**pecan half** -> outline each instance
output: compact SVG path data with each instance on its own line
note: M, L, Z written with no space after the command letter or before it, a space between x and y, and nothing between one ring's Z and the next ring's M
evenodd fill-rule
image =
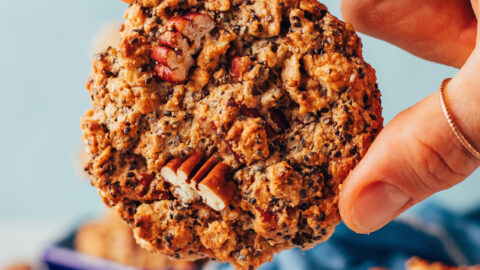
M178 17L174 17L168 20L166 24L166 30L163 34L159 36L158 41L159 45L153 46L151 56L157 63L155 70L156 75L165 81L175 84L184 83L187 79L189 70L195 63L194 55L197 54L202 46L203 39L216 27L215 23L209 15L198 13L191 13L184 16Z
M226 175L228 175L231 169L226 165L221 162L216 165L204 179L200 182L198 186L200 195L206 204L216 211L220 211L224 209L231 201L233 199L236 188L234 183L226 180Z

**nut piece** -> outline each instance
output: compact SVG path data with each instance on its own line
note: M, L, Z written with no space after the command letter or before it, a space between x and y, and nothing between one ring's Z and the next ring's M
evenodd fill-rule
M201 40L216 27L215 21L208 15L200 13L188 13L185 17L190 20L193 24L193 31L190 33L186 32L184 35L194 42L194 49L197 50L201 47Z
M202 42L205 36L215 28L215 23L209 15L198 13L191 13L181 17L174 17L167 21L166 26L167 31L158 37L158 43L162 46L154 46L150 57L157 62L155 69L156 75L165 81L175 84L179 84L186 81L190 69L195 63L194 55L199 51L202 46Z
M161 169L160 173L163 178L168 182L176 186L180 185L181 183L178 178L176 173L178 169L183 162L183 159L179 158L173 158Z
M229 174L230 168L222 162L221 162L216 165L204 179L198 185L199 189L199 193L202 198L206 204L216 211L220 211L224 209L231 201L233 199L236 188L234 183L230 181L226 181L225 177Z
M164 65L158 64L155 68L155 72L157 76L158 76L165 81L169 82L173 84L178 84L184 82L186 78L185 74L186 73L181 70L177 70L175 71L171 69Z
M181 67L183 61L182 57L173 50L167 47L163 46L154 46L152 52L151 57L160 64L168 67L174 70L180 67Z
M250 117L261 118L263 119L263 117L257 109L255 109L249 108L244 105L241 105L240 108L241 113L246 116ZM265 130L268 138L272 138L276 136L277 134L277 132L267 123L265 123Z
M159 44L170 48L174 48L174 51L179 52L183 50L185 50L189 48L188 39L178 32L166 31L168 32L166 32L159 36L158 41Z
M281 132L289 128L290 126L288 121L283 113L279 110L274 108L271 108L268 110L271 121L276 125L277 131Z
M201 152L196 152L190 156L186 161L181 164L177 171L177 176L181 182L190 182L190 178L192 175L194 170L201 162L204 156L205 155Z
M166 29L170 31L174 30L184 35L193 31L194 31L193 27L194 27L190 19L186 18L186 16L184 17L174 17L168 20L165 25Z
M175 186L174 195L185 205L186 205L198 199L202 198L204 202L216 211L221 211L229 204L233 197L236 187L233 182L227 182L225 178L230 173L230 168L222 162L218 163L219 157L217 154L212 155L198 170L192 178L191 176L195 170L201 163L204 156L203 152L196 152L184 161L182 158L172 158L161 170L161 176L167 181Z
M189 185L197 189L198 185L207 174L215 165L219 160L219 156L216 154L214 154L206 161L192 178L190 181Z
M139 179L138 179L141 189L139 193L139 195L143 197L144 196L148 193L150 189L150 185L153 180L153 174L145 173L141 173Z
M166 81L174 84L181 83L185 81L188 75L188 69L185 68L193 65L194 61L192 57L186 59L182 57L182 55L177 53L173 50L167 47L163 46L154 46L152 52L151 57L158 63L155 67L155 73L161 78Z
M251 65L251 59L247 56L242 57L240 56L236 56L232 59L231 64L231 73L235 80L238 81L242 79L244 73L248 70Z
M200 198L200 197L197 191L191 188L185 184L181 184L175 189L174 194L177 198L179 198L181 202L183 205L187 205Z
M198 194L195 190L188 186L184 178L178 176L178 171L190 158L185 162L180 158L174 158L168 162L161 170L161 176L168 182L172 184L177 187L174 192L177 198L179 198L183 204L187 204L199 198ZM187 166L183 166L184 169Z

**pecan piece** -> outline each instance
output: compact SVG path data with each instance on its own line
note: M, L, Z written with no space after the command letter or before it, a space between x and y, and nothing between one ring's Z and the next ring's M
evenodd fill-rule
M179 158L173 158L161 169L160 174L166 181L176 186L177 186L182 183L178 180L177 174L177 170L183 162L183 159Z
M249 108L244 105L241 105L240 108L241 113L246 116L251 117L262 118L263 120L263 117L257 109L255 109ZM265 130L268 138L272 138L276 136L277 134L277 132L267 123L265 123Z
M178 84L184 82L186 78L185 72L184 72L180 70L173 70L168 67L164 65L158 64L155 68L155 72L157 76L158 76L163 80L169 82L173 84Z
M174 194L184 205L188 204L197 199L202 198L205 203L216 211L221 211L225 206L229 204L233 197L236 187L234 183L230 181L225 181L230 172L230 167L219 161L219 157L216 153L208 159L198 170L194 175L195 169L200 165L204 155L202 152L196 152L185 160L179 158L175 158L169 161L161 170L161 176L167 181L173 184L176 188Z
M174 17L168 20L166 24L166 32L159 36L158 43L162 46L154 46L150 57L157 62L155 69L156 75L165 81L175 84L184 83L187 79L189 70L195 63L194 55L200 50L204 37L210 33L216 26L214 21L209 15L198 13L191 13L181 17Z
M216 165L204 179L200 182L198 186L200 195L206 204L216 211L221 211L230 203L233 198L235 193L236 187L234 183L226 180L226 176L230 173L230 168L222 162L221 162Z
M181 184L175 189L174 194L175 194L177 198L179 198L183 205L187 205L196 200L200 198L198 192L187 185L185 184Z
M154 177L153 178L153 174L146 173L142 173L141 175L140 173L140 177L138 180L141 187L141 191L140 191L139 195L143 197L144 196L148 193L150 189L150 185Z
M289 128L291 126L290 125L284 114L279 110L274 108L271 108L268 110L271 121L276 125L277 131L281 132Z
M269 211L266 211L259 207L256 207L257 211L260 213L260 217L263 223L264 222L270 223L278 216L274 213Z
M155 71L156 75L166 81L174 84L181 83L185 81L188 75L188 68L194 64L193 61L194 61L192 57L185 59L182 55L167 47L163 46L154 46L152 52L151 57L158 63L155 67Z
M183 17L175 17L171 18L167 21L165 26L168 31L170 31L174 30L184 35L189 32L194 31L193 27L194 27L190 19L186 18L186 16Z
M248 70L251 65L251 61L249 57L245 56L244 57L238 56L236 56L232 59L230 67L230 71L235 80L238 81L242 79L244 73Z
M184 35L194 42L194 49L197 50L201 47L201 40L216 27L215 21L208 15L200 13L188 13L185 17L191 21L193 25L193 31L189 32L185 31Z
M158 37L158 42L159 44L170 48L174 48L175 52L180 52L189 48L188 40L182 35L181 34L177 32L167 31Z
M198 194L195 190L188 186L184 179L178 176L178 169L182 167L184 160L180 158L174 158L168 162L161 170L161 176L168 182L177 187L174 192L177 197L185 204L191 203L193 201L199 198Z
M197 189L198 185L207 174L215 165L219 160L218 154L214 154L206 161L192 178L189 183L190 185L195 187Z
M204 156L205 155L201 152L196 152L190 156L187 160L181 164L177 171L177 177L178 177L180 181L185 182L189 181L195 169L201 162Z

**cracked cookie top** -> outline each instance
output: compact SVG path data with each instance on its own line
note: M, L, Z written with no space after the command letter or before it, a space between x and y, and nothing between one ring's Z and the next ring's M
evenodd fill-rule
M332 16L323 5L314 0L137 0L127 10L121 32L121 43L96 55L87 86L93 106L82 119L82 128L89 156L86 168L105 203L114 208L133 229L137 240L143 247L177 258L193 260L208 257L230 262L238 268L254 268L271 259L274 253L292 247L308 248L329 238L340 219L337 206L340 184L365 153L382 126L380 98L374 71L363 59L360 40L351 26Z

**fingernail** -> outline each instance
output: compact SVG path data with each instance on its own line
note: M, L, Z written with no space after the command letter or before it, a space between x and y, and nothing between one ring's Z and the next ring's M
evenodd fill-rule
M404 207L411 199L409 195L392 185L384 182L376 182L364 188L357 197L353 205L352 214L353 221L357 227L363 231L370 232L378 229L394 218L398 211Z

